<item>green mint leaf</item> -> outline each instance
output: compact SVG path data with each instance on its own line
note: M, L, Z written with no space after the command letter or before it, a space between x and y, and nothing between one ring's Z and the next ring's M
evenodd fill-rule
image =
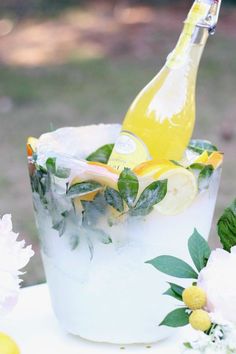
M108 244L112 243L112 239L111 238L107 233L100 229L92 228L94 229L91 229L95 236L96 238L97 236L98 240L104 244Z
M93 201L81 201L81 203L83 207L82 219L82 223L84 227L90 227L96 225L99 221L102 215L103 217L106 212L107 204L103 193L99 193L94 199Z
M106 200L108 204L118 211L119 212L123 212L124 210L124 203L122 198L119 192L112 188L107 187L104 194Z
M57 168L54 174L55 174L56 177L64 179L69 177L70 175L71 170L67 168L61 167L57 167Z
M214 167L211 165L206 165L201 171L198 177L198 186L199 190L201 190L208 189L210 182L211 177L214 171Z
M206 165L205 165L201 163L194 163L192 164L187 168L191 170L196 170L201 172L204 168Z
M72 198L84 195L90 192L97 191L102 188L102 185L100 183L93 181L87 181L85 182L77 183L71 186L67 191L67 196Z
M230 207L226 208L223 214L220 218L217 224L218 234L220 238L221 243L223 247L226 251L230 251L230 249L234 246L236 246L236 197Z
M130 208L134 206L133 205L136 199L138 192L139 188L139 184L137 176L128 168L125 168L120 175L118 182L118 188L120 193L122 197Z
M183 287L178 285L174 283L169 282L169 284L173 292L181 297L182 300L182 295L184 290L185 290Z
M58 232L59 237L60 237L64 234L65 228L65 220L64 218L60 220L53 224L52 228L55 230L59 231Z
M163 295L167 295L172 297L176 299L177 300L182 301L182 296L179 295L175 293L172 289L173 288L169 288L168 290L163 293Z
M162 272L168 275L179 278L184 278L197 279L198 275L194 269L185 262L178 258L171 256L169 256L163 255L146 262L152 265L161 272Z
M191 237L189 238L188 245L189 252L194 264L199 272L205 267L210 255L211 251L209 246L206 240L200 235L196 229L194 229L194 231Z
M181 327L185 326L189 324L189 314L186 312L187 308L178 308L168 314L160 324L159 326L165 326L177 328L175 327Z
M130 216L143 216L143 217L148 215L153 211L153 207L149 207L145 209L143 208L131 208L128 213L129 213Z
M138 200L138 201L132 211L133 213L133 211L138 215L140 211L141 216L143 211L152 210L152 207L160 202L165 196L167 192L167 180L163 180L161 181L156 181L152 183L147 187L144 190L141 194Z
M177 161L175 160L170 160L170 162L171 162L177 166L182 167L184 166L182 165Z
M70 236L69 243L72 251L76 249L78 246L80 242L79 236L77 234L73 234Z
M51 157L46 160L46 165L47 171L53 174L55 174L56 168L56 158L51 158Z
M46 164L47 171L59 178L68 178L70 174L70 169L62 167L57 167L56 164L56 157L52 158L51 157L47 159Z
M211 152L218 151L218 148L210 142L206 140L202 140L194 139L196 140L191 140L188 146L188 149L190 149L200 154L206 151L210 153Z
M186 349L193 349L193 348L191 344L192 343L186 342L184 343L183 344Z
M87 157L86 160L89 161L99 162L102 163L107 164L110 157L112 151L114 147L114 144L108 144L101 147Z

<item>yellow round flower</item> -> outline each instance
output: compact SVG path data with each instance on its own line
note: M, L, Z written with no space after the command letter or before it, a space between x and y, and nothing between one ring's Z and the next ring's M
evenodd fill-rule
M3 354L20 354L20 351L17 345L13 339L4 333L0 332L0 353Z
M184 302L187 307L192 310L197 310L203 308L206 304L206 295L205 291L201 288L196 286L192 286L190 287L185 289L182 295L183 299Z
M195 330L199 330L204 332L210 329L211 325L211 321L208 312L207 312L203 310L197 310L193 311L189 318L189 322L191 325Z

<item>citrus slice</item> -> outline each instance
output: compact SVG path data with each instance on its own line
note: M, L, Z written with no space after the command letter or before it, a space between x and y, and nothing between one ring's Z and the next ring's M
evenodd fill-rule
M117 189L117 184L119 176L119 172L111 167L105 164L97 162L93 162L87 161L83 171L79 174L73 177L72 182L71 180L70 186L73 184L83 182L88 180L97 182L103 185L109 186L111 188Z
M138 177L145 178L152 177L153 179L157 179L165 172L173 169L179 167L172 162L168 160L161 159L159 160L152 160L144 162L139 165L133 169L133 171Z
M203 153L196 158L193 162L194 163L206 163L208 161L209 157L207 151L204 151Z
M0 353L3 354L20 354L20 351L17 345L13 339L4 333L1 332L0 335Z
M209 157L206 163L209 165L211 165L216 169L222 164L223 160L223 154L219 152L213 152Z
M36 152L38 143L38 139L33 137L29 137L27 140L26 149L27 147L27 155L30 157Z
M87 162L86 166L84 170L81 174L74 176L69 184L69 187L73 186L73 185L87 181L92 181L100 183L103 186L107 186L114 189L117 189L117 184L119 176L118 171L107 165L102 163L96 162ZM92 201L102 187L98 187L97 189L87 193L75 198L76 199L87 201Z
M189 207L195 198L198 190L195 176L191 172L186 169L175 164L169 161L161 160L157 161L152 159L152 161L146 162L136 167L134 171L139 178L141 186L144 179L146 184L148 179L150 184L154 180L161 180L168 179L167 189L167 193L164 199L159 203L154 208L164 215L175 215L182 212Z
M161 214L166 215L175 215L181 213L191 205L197 194L198 190L196 179L193 173L181 167L177 167L176 169L172 169L162 174L160 179L167 179L168 181L167 189L167 193L164 199L158 204L155 207Z

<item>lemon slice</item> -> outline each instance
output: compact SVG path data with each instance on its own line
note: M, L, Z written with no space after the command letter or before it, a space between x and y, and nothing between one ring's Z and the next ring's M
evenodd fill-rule
M102 186L107 186L114 189L117 189L117 184L119 175L118 171L107 165L102 163L96 162L88 162L84 170L81 174L74 176L69 184L69 187L82 182L89 181L99 182ZM79 196L74 199L85 201L92 201L102 187L98 187L97 189Z
M158 160L154 159L156 160L152 160L144 162L139 165L133 169L133 171L137 176L141 178L145 178L145 179L150 177L154 179L158 179L163 173L176 168L179 167L172 162L168 160L160 159Z
M35 151L36 153L38 143L38 139L33 137L29 137L27 140L26 149L27 147L27 154L30 158L32 156Z
M77 175L73 176L73 177L70 183L70 186L76 183L78 183L90 180L90 181L94 181L100 183L101 185L105 185L115 189L117 188L117 184L119 176L119 174L117 170L105 164L97 162L92 162L88 161L84 167L84 170L82 171Z
M13 339L4 333L1 332L0 335L0 353L3 354L20 354L20 351L17 345Z
M151 183L155 180L161 180L168 179L167 189L167 193L164 199L159 203L154 208L164 215L175 215L182 212L191 205L196 196L198 191L196 178L193 173L184 168L174 164L170 161L164 160L153 160L144 163L136 167L134 171L139 178L140 184L145 187L146 185Z
M194 163L206 163L209 157L207 151L204 151L203 153L196 158L193 162Z
M213 152L209 157L206 163L209 165L211 165L216 169L221 166L221 165L223 161L223 154L219 152Z
M181 213L191 205L196 196L198 191L196 179L194 175L189 171L181 167L176 168L168 171L161 175L160 179L168 179L167 189L167 193L164 199L158 204L155 207L161 214L166 215L175 215Z

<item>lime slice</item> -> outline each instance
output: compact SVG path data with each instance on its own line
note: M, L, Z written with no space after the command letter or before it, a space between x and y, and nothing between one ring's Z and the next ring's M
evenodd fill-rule
M155 206L155 209L159 211L162 215L175 215L181 213L191 205L196 196L198 191L196 179L194 175L189 171L181 167L179 167L168 171L162 174L159 179L164 180L162 179L167 179L168 181L167 189L167 193L164 199L160 203Z

